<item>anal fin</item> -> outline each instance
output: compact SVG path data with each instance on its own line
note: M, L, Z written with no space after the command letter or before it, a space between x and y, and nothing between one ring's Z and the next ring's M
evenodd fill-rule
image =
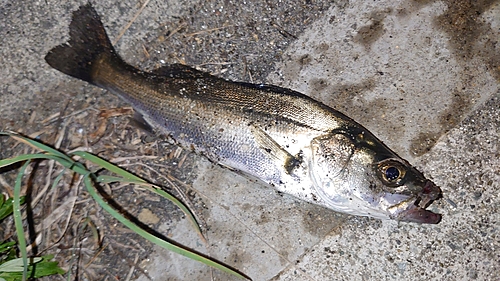
M134 115L130 120L132 125L142 130L151 135L155 135L155 133L153 128L144 118L139 112L135 111L134 114Z

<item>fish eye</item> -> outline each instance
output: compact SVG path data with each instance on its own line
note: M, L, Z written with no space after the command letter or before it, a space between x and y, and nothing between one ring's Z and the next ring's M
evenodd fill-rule
M385 176L388 181L393 181L399 178L400 174L399 170L395 167L393 166L389 166L391 167L386 168L385 172Z
M381 179L385 183L390 186L400 186L404 177L406 173L406 170L403 164L397 161L391 159L378 164L378 174Z

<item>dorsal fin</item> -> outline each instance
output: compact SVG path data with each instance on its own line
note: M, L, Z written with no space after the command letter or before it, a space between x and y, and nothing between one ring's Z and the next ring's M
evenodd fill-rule
M308 97L303 94L299 92L289 89L273 85L265 84L258 84L243 82L232 82L243 86L257 89L263 91L267 91L291 96Z
M171 78L203 78L211 76L209 73L203 72L189 66L181 64L173 64L171 65L167 65L157 68L150 73L161 76L167 76Z

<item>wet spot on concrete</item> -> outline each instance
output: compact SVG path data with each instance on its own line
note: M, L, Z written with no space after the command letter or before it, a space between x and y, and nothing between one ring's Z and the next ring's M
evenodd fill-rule
M464 102L464 100L459 93L456 93L451 104L441 113L439 119L438 117L439 122L435 124L430 124L428 125L441 126L439 132L430 129L420 133L416 138L412 139L410 146L410 152L415 156L421 156L429 151L435 145L437 141L440 136L448 131L461 121L462 112L466 110L470 105Z
M362 44L366 49L370 49L371 45L376 41L384 34L384 30L383 21L387 14L391 12L390 8L381 11L377 11L370 14L370 18L372 22L371 24L362 27L358 30L357 35L353 38L354 42Z
M408 9L407 5L402 5L402 7L397 7L394 13L395 13L396 16L401 17L407 17L410 13L411 11L412 10Z
M410 152L416 156L421 156L432 148L440 136L446 133L460 123L475 103L475 99L480 98L478 93L474 93L474 77L477 71L470 65L478 65L478 60L485 65L485 70L489 71L496 79L500 81L500 57L497 31L492 30L491 26L482 18L483 14L495 4L500 3L499 0L466 1L454 0L445 0L446 8L442 14L434 19L433 23L437 29L444 31L449 39L448 44L452 53L463 68L461 75L461 88L455 90L450 104L439 114L439 118L436 124L428 124L435 127L439 127L439 131L435 128L424 131L416 138L411 141ZM435 0L409 0L406 11L400 15L418 12L421 8L435 2Z
M453 95L451 103L440 113L437 124L428 124L432 127L437 126L441 127L439 131L433 130L433 132L429 131L425 131L419 134L419 136L411 141L410 152L415 156L421 156L429 151L434 146L441 135L445 134L463 120L465 114L470 110L474 103L470 102L478 97L465 89L458 90L458 88ZM463 79L467 81L467 78L461 78Z
M309 64L312 60L311 56L308 54L304 54L306 55L301 56L298 61L301 66L303 66Z
M302 220L302 226L306 229L308 234L316 236L322 236L332 231L333 230L340 229L340 227L349 216L331 211L328 211L320 207L314 206L311 205L309 210L303 213Z
M330 47L329 44L325 43L322 43L318 45L317 44L316 49L315 47L317 53L322 53L326 52L329 48Z
M450 105L442 112L439 119L441 127L447 132L454 127L460 122L461 122L464 114L470 109L472 105L471 101L475 98L472 94L466 92L462 92L457 90L452 97L452 101Z
M259 224L265 224L271 222L273 222L272 217L273 219L273 214L268 213L270 212L265 212L264 209L260 215L260 218L256 220L256 223Z
M335 108L341 104L345 104L349 107L351 107L353 102L353 97L359 96L359 93L365 92L373 90L376 85L375 78L369 78L356 83L349 83L336 85L329 87L330 99L322 99L323 102L330 106Z
M255 207L252 204L248 203L245 203L240 205L242 210L246 211L250 211Z
M310 85L312 89L312 93L313 92L323 91L328 85L328 81L326 79L320 78L312 78L309 82Z
M244 253L236 248L236 250L232 251L231 252L229 256L225 259L225 261L231 264L239 265L243 264L243 262L242 258L245 257Z
M500 59L498 43L499 39L495 34L490 25L482 19L482 14L495 4L500 3L500 0L481 0L477 1L449 0L442 0L447 6L446 11L440 16L435 19L435 26L444 31L450 38L449 44L458 60L465 62L470 61L473 57L477 56L481 57L497 80L500 80ZM426 1L414 0L418 4L417 8L435 1L424 0Z
M438 139L441 134L439 133L426 132L422 132L416 138L411 141L410 150L411 153L416 156L420 156L428 152L436 143Z
M495 48L498 43L499 38L489 36L483 44L477 44L484 34L493 34L491 27L481 19L481 15L494 4L500 2L497 0L468 1L453 0L443 1L448 5L448 9L444 14L437 18L436 23L442 29L450 36L450 44L458 58L466 61L477 55L481 56L486 64L489 65L497 80L500 80L500 57L497 49Z

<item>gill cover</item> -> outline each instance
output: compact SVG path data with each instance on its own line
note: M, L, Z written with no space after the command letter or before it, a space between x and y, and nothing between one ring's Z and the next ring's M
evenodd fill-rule
M342 185L348 185L348 182L341 180L349 177L350 172L347 168L354 154L356 148L351 138L345 135L332 132L315 138L311 142L311 150L312 152L311 163L309 163L310 173L314 186L320 197L331 205L340 206L335 209L343 210L347 209L341 206L346 201L345 197L339 194L339 187Z

